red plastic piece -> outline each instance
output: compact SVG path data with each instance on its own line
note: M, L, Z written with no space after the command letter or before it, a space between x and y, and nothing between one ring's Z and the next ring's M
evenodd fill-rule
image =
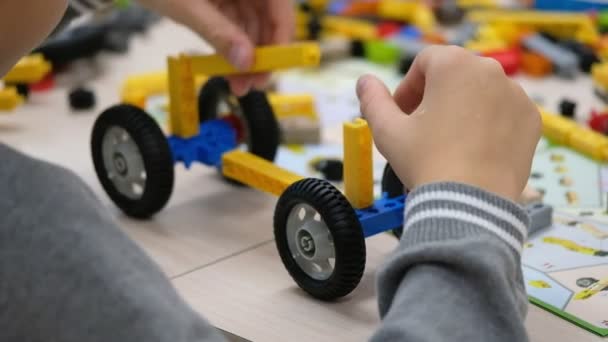
M54 88L55 85L54 76L51 72L46 77L37 83L33 84L30 85L30 90L34 92L41 92L48 91Z
M243 123L241 119L241 118L236 115L232 114L224 116L223 115L220 119L228 123L235 129L236 133L237 142L242 143L245 139L245 131Z
M502 66L504 70L507 75L512 75L516 74L519 70L521 65L521 54L519 49L515 48L511 48L506 50L494 51L483 53L483 56L492 58L498 61Z
M377 25L377 32L378 36L382 38L386 38L392 36L393 36L399 33L403 26L403 25L398 23L392 22L382 22Z
M591 116L588 121L588 124L593 130L603 134L607 134L608 132L608 113L600 113L595 110L591 110Z

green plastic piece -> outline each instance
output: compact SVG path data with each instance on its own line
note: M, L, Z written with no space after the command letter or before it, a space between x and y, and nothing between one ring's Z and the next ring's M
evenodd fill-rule
M369 41L364 44L365 58L369 61L380 64L395 64L399 61L401 54L401 50L396 46L387 42L383 41Z
M600 12L597 18L597 23L599 27L599 29L603 32L608 32L608 10L605 10Z
M129 6L131 2L130 0L114 0L115 6L119 8L125 8L129 7Z

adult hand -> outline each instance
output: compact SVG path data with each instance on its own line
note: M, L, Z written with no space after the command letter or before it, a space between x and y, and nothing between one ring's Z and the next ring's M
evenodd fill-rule
M189 27L200 35L215 48L217 52L223 55L237 68L246 71L254 64L254 48L259 45L280 44L287 43L293 35L295 15L294 6L291 0L140 0L141 3ZM246 94L252 87L259 88L263 87L269 78L269 74L250 74L228 77L233 92L240 96Z
M461 47L429 47L421 52L393 96L379 80L372 76L364 76L358 81L357 92L361 102L361 110L371 127L378 149L387 159L406 187L411 189L424 184L442 181L452 181L473 185L513 200L518 198L528 180L534 151L540 137L542 124L538 110L519 85L507 77L499 63L492 59L476 56Z

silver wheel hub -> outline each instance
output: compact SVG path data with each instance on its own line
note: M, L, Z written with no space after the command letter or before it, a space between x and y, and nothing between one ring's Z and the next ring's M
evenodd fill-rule
M293 258L301 269L310 277L317 280L327 280L333 273L335 265L335 249L331 233L317 211L308 204L301 203L295 206L290 213L287 220L287 238L290 251Z
M113 158L115 171L116 170L120 175L125 176L128 172L128 168L127 163L123 155L119 153L115 153Z
M130 199L135 200L140 199L144 193L146 181L146 173L142 155L137 145L128 132L122 128L117 126L113 126L108 129L103 138L102 143L102 153L105 170L108 178L112 183L118 192Z

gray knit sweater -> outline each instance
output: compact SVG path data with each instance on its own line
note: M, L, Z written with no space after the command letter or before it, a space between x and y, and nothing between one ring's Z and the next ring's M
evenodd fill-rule
M172 342L223 341L221 335L183 301L157 266L117 226L105 209L79 178L69 171L22 155L0 144L0 341L13 342L136 342ZM418 188L408 197L405 230L399 247L387 260L378 277L378 299L382 322L373 336L372 341L523 341L527 339L523 323L526 310L526 300L520 268L520 254L528 222L525 212L515 204L478 189L454 183L438 183Z

